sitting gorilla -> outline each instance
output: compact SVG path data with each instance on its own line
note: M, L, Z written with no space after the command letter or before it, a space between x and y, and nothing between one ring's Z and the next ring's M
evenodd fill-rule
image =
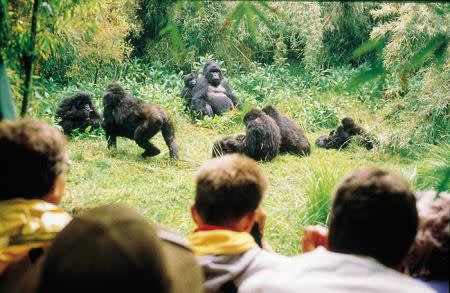
M56 116L62 120L58 123L63 129L65 134L70 136L75 128L84 131L89 127L95 128L99 128L101 125L101 119L100 115L98 111L92 102L91 97L88 93L79 92L74 95L69 97L63 98L58 105L56 111Z
M143 157L159 155L160 150L148 141L161 130L164 139L169 149L171 158L178 158L178 147L175 140L175 134L174 125L169 115L164 109L137 99L124 90L119 84L114 83L107 86L103 99L104 109L104 119L103 126L108 142L108 148L112 147L116 147L116 138L119 136L128 138L134 140L139 146L145 150L142 154Z
M280 130L281 138L280 153L291 153L296 154L300 156L309 155L311 150L310 148L310 144L305 135L303 129L292 120L282 114L273 106L269 105L261 110L268 115L275 121L278 126Z
M318 138L315 142L317 146L322 147L328 149L338 149L347 147L348 143L352 138L352 137L359 136L359 142L368 149L372 149L375 138L369 136L365 130L356 124L352 118L347 117L341 120L341 125L335 130L331 131L328 136L322 136Z
M231 110L238 106L238 100L234 93L230 89L227 84L223 79L220 67L215 61L209 60L205 66L203 72L203 76L199 76L193 90L191 105L192 110L200 117L208 116L212 117L216 114L220 114Z
M182 91L181 93L181 97L183 98L185 105L185 110L188 110L191 104L193 89L197 81L198 77L196 73L190 73L184 77L184 82L185 86Z
M244 123L246 127L246 134L235 137L227 137L214 143L212 154L215 157L227 153L233 153L235 152L242 153L256 160L271 161L279 152L281 138L280 129L272 118L259 109L253 109L244 115Z

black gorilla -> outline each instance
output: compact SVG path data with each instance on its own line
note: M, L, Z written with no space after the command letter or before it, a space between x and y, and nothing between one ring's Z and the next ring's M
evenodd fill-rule
M281 138L280 129L272 118L259 109L253 109L244 115L244 123L246 127L246 134L235 137L227 137L214 143L213 149L212 153L214 157L225 153L240 152L256 160L271 161L279 152Z
M338 126L336 130L331 131L328 136L322 136L318 138L315 142L317 146L322 147L328 149L338 149L347 147L349 142L352 138L357 136L360 143L368 149L372 149L375 138L369 136L365 130L356 124L352 118L347 117L341 120L341 125Z
M79 129L82 131L86 130L88 127L97 128L101 127L101 119L100 115L98 111L92 102L91 97L88 93L79 92L74 95L69 97L63 98L58 105L56 112L56 116L62 120L58 123L63 129L65 134L70 135L74 129Z
M198 77L196 73L190 73L184 77L184 83L185 87L183 89L181 93L181 97L183 98L185 105L185 110L188 110L191 104L193 89L197 81Z
M137 99L124 90L119 84L114 83L107 86L103 99L104 109L104 119L103 126L108 142L108 147L116 147L116 138L119 136L128 138L134 140L141 147L145 150L142 154L143 157L159 155L160 150L148 141L161 130L163 137L169 149L171 158L178 158L178 147L175 140L175 134L174 125L168 113L164 109Z
M200 117L208 116L212 117L216 114L220 114L234 109L239 103L237 98L228 86L222 76L222 73L219 65L215 61L209 60L205 66L203 71L203 75L199 76L193 90L191 105L192 110Z
M296 154L302 156L309 155L311 150L309 142L304 134L303 129L292 120L282 114L273 106L269 105L261 110L268 115L275 121L278 126L280 130L281 138L280 153L291 153Z

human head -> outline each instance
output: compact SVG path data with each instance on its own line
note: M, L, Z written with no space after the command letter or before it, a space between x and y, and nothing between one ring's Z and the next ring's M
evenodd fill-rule
M4 169L2 173L2 185L0 189L0 200L6 200L14 198L37 199L43 199L56 204L61 200L64 187L67 158L65 150L65 138L56 128L45 123L31 119L25 119L16 121L0 121L0 160Z
M415 240L403 262L404 271L408 274L422 278L434 280L446 280L448 277L449 255L450 205L450 193L441 192L440 197L436 198L436 191L417 192L417 205L419 217L419 228Z
M116 204L111 204L86 211L75 218L58 234L48 252L42 266L42 271L37 292L75 292L133 292L140 288L145 291L156 292L170 292L170 280L163 252L162 243L155 230L137 211L124 205Z
M223 226L228 226L237 222L246 217L250 216L249 226L244 229L250 230L253 223L255 210L257 210L264 194L267 189L267 180L255 161L242 155L232 154L209 160L203 164L197 172L196 183L196 193L195 202L192 209L194 219L198 225L205 224Z
M391 172L373 168L363 168L352 172L344 178L335 191L335 196L330 216L329 233L329 246L330 250L341 253L369 256L374 258L385 265L391 267L398 265L406 254L416 235L418 220L415 198L406 181L401 177Z

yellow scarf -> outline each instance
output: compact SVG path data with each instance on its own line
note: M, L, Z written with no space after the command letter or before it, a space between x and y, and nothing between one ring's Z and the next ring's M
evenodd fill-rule
M53 204L40 200L12 199L13 200L0 201L0 274L2 274L10 264L20 261L32 248L45 247L52 241L58 232L62 230L71 219L70 215Z
M223 230L219 230L199 231L195 232L188 237L193 251L198 256L216 254L237 254L242 253L252 248L257 246L257 245L253 238L249 233L243 232L237 232L229 230Z

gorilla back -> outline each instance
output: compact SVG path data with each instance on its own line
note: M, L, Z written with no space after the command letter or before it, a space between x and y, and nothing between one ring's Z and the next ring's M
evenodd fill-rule
M148 141L161 130L166 145L168 146L171 158L178 158L178 147L175 140L175 132L173 122L168 114L164 109L137 99L124 90L119 84L114 83L107 86L103 99L104 109L104 117L103 126L108 142L108 147L116 147L116 140L118 136L125 137L134 140L141 147L145 150L142 154L143 157L159 155L160 150Z

